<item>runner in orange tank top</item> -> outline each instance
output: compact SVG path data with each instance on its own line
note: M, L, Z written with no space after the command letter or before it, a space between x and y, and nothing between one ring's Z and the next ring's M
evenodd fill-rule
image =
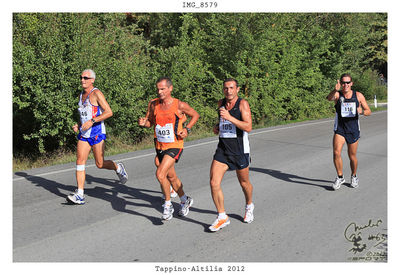
M148 105L148 108L145 119L147 120L149 116L150 106L152 104L157 104L153 101L159 101L158 98L154 98L156 99L151 100ZM174 198L178 195L176 191L173 188L171 183L170 185L170 194L171 198ZM182 125L186 122L187 118L185 114L183 114L182 118L179 118L179 122L181 126ZM175 179L173 177L175 173L171 173L167 174L167 177L170 182ZM158 156L156 155L154 160L156 167L158 167L160 163ZM156 134L154 131L155 145L156 149L158 149L159 148L157 144ZM165 199L165 195L163 195L162 198L163 202Z
M161 77L156 83L158 98L150 101L147 112L146 117L139 118L139 125L148 128L154 126L154 136L156 152L157 154L155 163L157 167L156 176L161 186L165 199L164 208L162 218L164 220L170 220L173 216L174 209L171 200L170 185L177 192L181 200L181 205L178 216L187 216L190 207L193 203L193 199L185 194L183 190L183 186L179 178L177 177L174 165L179 159L183 150L184 138L186 138L199 118L199 114L188 104L172 97L171 93L173 89L172 81L166 77ZM187 117L191 118L186 127L182 126Z
M155 121L154 134L155 148L158 150L166 150L172 148L176 148L183 149L184 142L182 137L178 136L178 133L182 132L182 120L184 114L179 111L179 100L175 98L172 98L172 102L168 109L164 110L162 103L159 98L152 101L154 105L154 115Z

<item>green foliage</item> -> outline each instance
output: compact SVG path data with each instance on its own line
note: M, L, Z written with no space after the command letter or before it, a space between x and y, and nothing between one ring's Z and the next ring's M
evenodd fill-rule
M387 97L386 86L378 81L378 73L386 74L387 58L387 14L341 13L337 14L219 13L210 14L204 13L187 14L169 13L148 14L26 13L16 13L13 17L13 142L15 154L41 154L64 148L73 147L76 143L71 127L78 119L76 108L81 89L78 77L82 70L90 68L97 72L96 85L104 94L114 113L113 117L106 121L107 133L132 143L140 141L152 131L138 127L137 119L145 114L148 101L156 97L155 80L161 76L169 76L174 82L173 96L188 103L200 113L199 128L210 128L217 118L216 106L218 99L222 98L222 80L228 76L238 79L241 89L240 96L250 102L254 124L267 125L276 121L317 118L332 114L332 105L324 99L342 73L348 72L353 75L354 87L371 100L375 94L380 99Z
M70 128L78 119L76 111L80 90L79 74L86 68L93 68L97 74L96 85L105 95L114 113L113 118L108 121L108 133L116 132L126 137L143 136L143 130L139 128L136 122L141 110L147 106L145 92L150 89L148 78L152 73L150 69L150 58L144 53L148 44L142 37L131 34L135 26L124 27L120 24L125 20L122 14L14 14L13 70L13 99L14 151L25 151L31 153L42 153L75 143L74 134Z
M373 99L376 94L377 99L381 100L383 99L387 100L387 89L386 85L383 85L378 77L377 72L369 69L359 74L355 74L357 75L352 76L354 84L352 88L357 91L361 92L367 99Z

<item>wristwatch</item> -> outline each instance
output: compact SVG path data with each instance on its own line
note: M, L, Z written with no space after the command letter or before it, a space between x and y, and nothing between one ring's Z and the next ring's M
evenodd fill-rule
M185 127L185 129L186 129L188 134L192 133L191 132L191 128Z
M96 123L95 119L93 117L91 120L93 124Z

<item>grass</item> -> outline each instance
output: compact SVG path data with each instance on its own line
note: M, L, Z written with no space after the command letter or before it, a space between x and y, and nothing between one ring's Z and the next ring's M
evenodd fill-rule
M35 158L30 156L17 157L13 156L13 172L26 170L43 167L74 162L76 161L76 147L70 150L61 149L51 153L43 155L39 158ZM110 136L107 137L105 156L107 156L125 153L152 148L154 148L153 136L150 135L140 142L133 144L126 140L118 137ZM189 137L184 140L189 141L214 136L214 134L204 129L194 129L194 130ZM89 156L89 159L93 159L92 151Z
M76 161L76 154L75 150L61 149L53 153L44 155L39 158L33 158L28 156L20 157L13 157L13 172L21 171L36 168L68 163ZM152 135L150 135L141 142L133 144L124 139L116 137L108 137L106 145L105 156L120 154L145 149L153 148L154 144ZM197 127L194 130L185 141L189 141L215 136L210 129ZM270 121L261 123L257 125L253 125L253 129L257 129L262 128L293 123L310 120L319 119L317 118L310 118L308 119L285 121ZM379 107L375 109L373 105L370 107L372 112L386 110L388 107ZM93 159L93 155L91 152L88 159Z

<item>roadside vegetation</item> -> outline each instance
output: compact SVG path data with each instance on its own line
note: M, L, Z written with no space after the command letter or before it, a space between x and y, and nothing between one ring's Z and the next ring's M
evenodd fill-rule
M213 135L210 126L217 120L216 103L222 96L222 81L227 77L236 77L241 87L240 96L246 98L251 106L255 128L332 116L334 111L331 103L325 100L326 95L333 87L340 75L345 72L352 74L354 83L353 88L363 93L369 102L376 96L380 102L387 100L387 13L217 13L213 14L203 13L155 13L149 14L115 13L13 13L13 171L75 161L76 137L70 127L78 121L77 104L81 90L79 76L82 70L90 68L96 72L96 87L103 91L115 115L106 121L108 137L106 153L110 155L153 147L152 130L140 128L136 120L145 114L148 101L155 97L155 80L161 76L169 76L174 82L173 96L187 102L197 110L201 117L190 138L195 139Z
M51 153L43 154L36 158L28 157L13 157L13 172L54 165L67 163L76 161L75 149L67 150L61 148ZM112 136L107 139L106 145L105 156L120 154L152 148L154 147L153 136L150 135L137 144L131 144L125 140L121 140L118 136ZM204 128L203 130L197 130L184 140L187 141L195 140L215 136L210 128L207 132ZM311 119L285 121L275 122L271 122L263 124L253 125L253 129L257 129L298 122L315 119L317 118L309 118ZM370 106L372 112L387 110L387 107L380 107L374 108L374 106ZM88 159L94 159L91 152Z

